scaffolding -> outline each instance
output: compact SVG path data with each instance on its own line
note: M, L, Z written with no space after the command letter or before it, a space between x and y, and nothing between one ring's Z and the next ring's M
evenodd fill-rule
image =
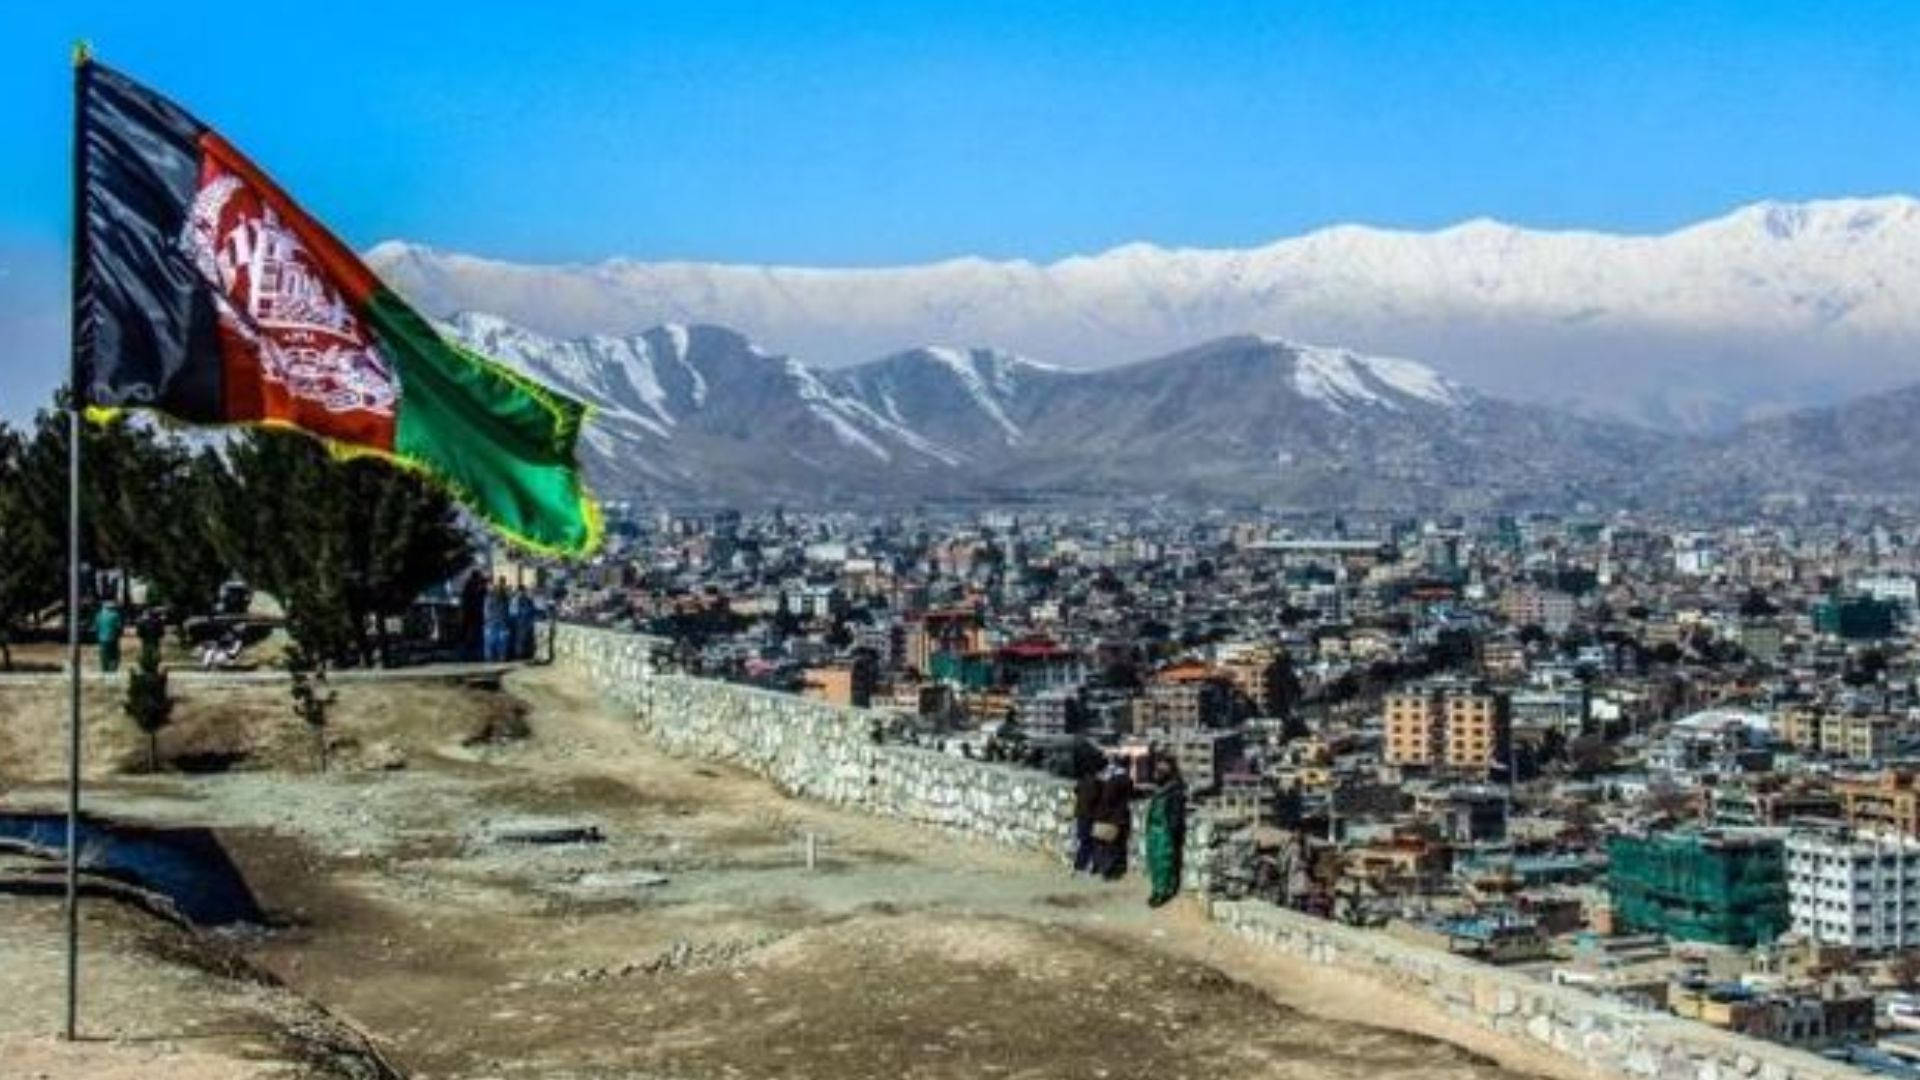
M1632 931L1660 933L1679 940L1750 946L1770 942L1790 926L1783 843L1775 836L1708 832L1686 832L1646 836L1615 836L1608 841L1609 889L1618 925Z

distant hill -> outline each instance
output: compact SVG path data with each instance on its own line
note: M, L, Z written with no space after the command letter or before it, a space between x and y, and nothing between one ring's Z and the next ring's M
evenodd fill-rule
M993 350L914 349L854 367L818 372L721 327L665 325L626 337L547 338L495 316L464 312L446 324L452 334L600 407L587 439L595 481L608 494L686 498L803 500L1117 494L1262 499L1317 506L1484 506L1614 495L1660 465L1674 440L1630 426L1490 398L1445 379L1423 364L1255 336L1225 338L1151 361L1090 372L1066 371Z

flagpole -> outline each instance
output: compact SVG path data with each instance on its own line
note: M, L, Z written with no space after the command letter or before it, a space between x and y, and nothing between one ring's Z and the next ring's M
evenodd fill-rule
M81 776L81 700L82 694L80 612L81 465L82 417L86 391L81 381L83 337L79 306L82 299L86 228L84 213L86 154L84 131L85 92L90 62L90 49L84 41L74 45L73 218L72 284L74 307L70 329L71 373L69 395L68 635L69 657L68 786L66 836L65 899L65 1040L76 1041L78 1024L79 936L78 844Z

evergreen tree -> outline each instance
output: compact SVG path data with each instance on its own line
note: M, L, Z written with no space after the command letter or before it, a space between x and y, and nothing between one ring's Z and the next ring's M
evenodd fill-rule
M161 665L159 637L143 636L136 667L129 672L127 692L123 704L124 711L147 737L147 772L157 772L159 767L157 740L159 732L170 724L174 702L169 693L167 673Z
M149 582L151 603L170 605L176 618L210 609L227 571L209 541L202 488L195 461L181 443L154 425L117 416L103 422L89 421L82 429L82 525L80 558L85 566L122 571L122 580L135 576ZM30 437L12 439L13 473L8 496L8 529L39 538L31 542L7 538L30 549L11 565L21 575L40 578L58 596L65 578L70 423L64 393L36 416Z
M12 668L11 645L15 634L36 615L58 603L65 579L61 570L64 540L57 521L43 513L28 485L27 440L0 423L0 671Z
M208 463L213 544L249 582L279 598L285 610L290 635L316 663L371 663L385 646L385 619L404 613L421 592L466 570L474 552L450 499L417 476L375 460L337 460L318 444L300 435L253 430L230 446L222 464Z
M326 772L328 762L325 734L331 708L337 695L327 686L327 661L309 652L302 644L296 644L287 653L285 663L290 676L290 690L295 714L309 730L313 741L317 771Z

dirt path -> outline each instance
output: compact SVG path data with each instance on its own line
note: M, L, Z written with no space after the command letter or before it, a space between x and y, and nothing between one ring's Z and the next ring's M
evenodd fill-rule
M94 806L126 817L217 826L264 907L284 924L249 951L290 986L373 1029L398 1061L421 1077L1088 1077L1486 1077L1575 1074L1559 1059L1454 1022L1433 1006L1250 947L1215 930L1190 908L1146 909L1138 882L1109 885L1074 879L1044 858L788 799L751 775L657 754L590 696L549 669L511 677L531 738L464 747L476 711L497 717L497 704L413 702L401 709L359 709L348 733L360 743L398 745L407 767L316 775L271 771L117 782L97 793ZM606 840L546 847L493 843L489 830L515 815L557 815L596 823ZM12 804L52 801L54 789L31 784L10 794ZM819 865L806 868L807 835L817 838Z

